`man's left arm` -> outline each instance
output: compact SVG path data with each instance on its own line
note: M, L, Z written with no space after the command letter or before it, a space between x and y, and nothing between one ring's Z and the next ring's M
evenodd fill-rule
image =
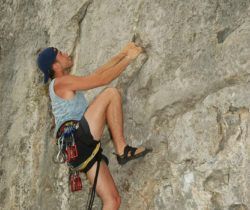
M126 57L127 54L124 52L120 52L120 53L111 58L108 62L101 66L96 69L94 73L100 74L101 73L102 73L108 69L112 67L118 63L125 57Z

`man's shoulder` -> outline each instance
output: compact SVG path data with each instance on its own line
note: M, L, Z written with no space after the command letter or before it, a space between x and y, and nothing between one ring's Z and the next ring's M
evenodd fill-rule
M70 89L68 84L71 77L71 75L64 75L64 76L56 78L55 77L54 84L54 92L61 97L65 99L68 99L70 95L71 98L72 93L74 96L74 92Z

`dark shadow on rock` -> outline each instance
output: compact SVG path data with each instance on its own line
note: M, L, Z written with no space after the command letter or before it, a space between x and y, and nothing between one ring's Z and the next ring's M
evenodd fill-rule
M217 33L217 37L218 43L223 43L230 33L231 33L230 28L226 28L218 32Z

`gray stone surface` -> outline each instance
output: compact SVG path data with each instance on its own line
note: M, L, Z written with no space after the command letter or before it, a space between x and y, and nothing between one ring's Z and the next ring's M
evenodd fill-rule
M108 85L118 87L123 94L123 102L126 136L128 143L136 146L142 144L153 147L153 153L143 159L131 162L122 167L118 165L112 153L114 149L106 129L102 142L105 154L110 158L110 168L122 198L121 209L128 209L229 210L250 209L250 135L249 131L250 119L249 109L250 105L250 0L204 0L171 1L157 0L122 1L106 0L65 1L67 0L21 1L3 0L0 5L0 168L0 209L81 209L85 207L90 186L83 174L84 191L71 194L67 185L68 171L64 165L55 165L52 160L55 150L51 127L52 119L48 96L48 87L42 84L43 78L37 67L35 61L38 51L48 46L55 46L73 56L75 64L72 69L72 74L85 75L91 72L118 52L136 33L142 44L146 49L146 53L138 57L119 78ZM85 92L89 102L104 88L99 88ZM101 209L101 202L97 196L93 209Z

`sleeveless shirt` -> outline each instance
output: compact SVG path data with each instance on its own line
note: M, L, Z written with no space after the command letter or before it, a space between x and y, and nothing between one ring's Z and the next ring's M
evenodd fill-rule
M55 118L55 122L56 126L54 135L55 135L62 124L67 121L71 120L75 120L79 121L82 117L88 106L88 103L84 95L81 91L76 91L76 92L72 99L64 99L56 95L55 91L54 90L54 85L55 79L53 79L50 84L49 87L49 92L51 100L52 106L52 112Z

